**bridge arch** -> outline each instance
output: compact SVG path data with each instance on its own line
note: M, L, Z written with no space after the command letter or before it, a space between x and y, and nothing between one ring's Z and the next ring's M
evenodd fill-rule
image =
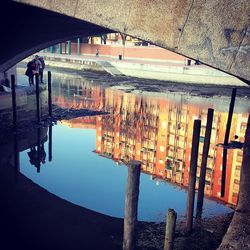
M167 0L163 1L117 0L104 1L100 0L93 1L83 0L66 0L62 1L50 0L37 1L33 0L20 0L13 2L3 3L5 11L9 13L7 17L0 16L3 37L7 39L2 39L1 45L5 50L0 60L0 72L6 69L26 56L38 50L61 41L81 35L93 35L108 32L113 30L136 37L190 58L199 60L203 63L238 77L249 83L250 79L250 23L249 19L250 7L248 0L228 0L224 1L216 0L207 1L203 0ZM28 32L28 17L38 25L36 30L32 24L32 30Z

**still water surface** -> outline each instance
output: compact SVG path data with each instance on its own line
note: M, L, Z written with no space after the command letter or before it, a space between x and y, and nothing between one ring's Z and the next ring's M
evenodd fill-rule
M35 166L30 164L28 153L30 150L23 151L20 156L20 171L26 176L36 183L53 193L62 198L79 205L104 214L122 218L124 214L125 195L127 172L127 167L123 164L117 164L112 160L100 156L94 152L96 132L92 129L86 129L70 128L61 124L59 124L53 127L53 158L51 162L47 161L48 153L47 154L48 142L45 143L46 158L45 163L41 165L40 173L37 173ZM140 179L140 188L138 214L139 220L152 221L162 221L168 208L173 208L178 212L179 216L185 216L186 200L186 191L168 183L160 180L152 180L152 176L142 172ZM214 201L206 199L204 215L209 216L224 213L230 211L230 209Z
M156 93L126 93L115 88L105 88L100 79L90 79L70 74L53 72L53 103L65 108L89 108L95 110L107 111L111 115L92 117L78 118L67 121L62 121L53 127L53 154L52 161L48 161L48 141L43 144L47 155L40 172L30 162L28 150L21 153L21 172L36 183L62 198L79 205L104 214L122 218L124 214L125 195L127 172L126 164L130 160L134 159L142 161L142 171L140 181L140 189L138 213L139 220L152 221L162 221L168 208L174 208L180 217L185 215L190 155L193 120L198 118L202 120L202 124L197 174L197 184L199 179L199 168L201 159L206 120L207 109L214 107L215 111L206 178L206 197L204 207L204 216L210 216L231 211L224 203L236 205L239 188L239 180L242 157L242 151L237 149L228 152L228 164L225 197L221 199L220 192L222 150L216 147L216 143L222 142L224 137L229 98L201 98L169 93L164 94ZM243 141L249 104L243 100L239 100L236 104L232 127L231 138L236 133ZM23 77L19 75L19 80L24 81Z

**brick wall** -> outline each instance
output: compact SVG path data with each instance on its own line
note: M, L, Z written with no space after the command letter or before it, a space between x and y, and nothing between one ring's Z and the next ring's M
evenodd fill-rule
M167 50L158 47L152 46L124 46L126 47L121 46L113 45L81 44L81 46L80 50L81 54L88 54L95 55L96 53L97 47L99 50L99 54L103 56L110 56L117 57L118 59L118 55L124 55L124 57L131 58L143 59L160 60L170 60L184 62L186 61L186 58L182 56ZM77 43L71 43L71 53L73 54L77 54Z

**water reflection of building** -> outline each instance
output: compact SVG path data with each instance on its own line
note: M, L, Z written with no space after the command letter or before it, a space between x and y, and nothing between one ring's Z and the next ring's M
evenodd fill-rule
M199 118L202 122L198 161L197 180L198 185L206 123L207 108L198 107L197 105L191 105L181 102L173 102L164 98L155 98L125 93L110 89L104 89L99 86L87 81L78 83L66 81L60 84L60 90L64 95L58 93L54 97L54 101L62 106L67 107L101 109L110 112L110 115L96 117L96 152L101 155L114 159L116 161L122 161L126 163L131 159L142 161L142 171L178 184L184 187L188 185L188 180L191 150L191 145L193 125L193 120ZM227 117L227 113L223 112L219 112L215 110L211 138L211 143L207 165L205 191L207 195L220 199L232 204L236 204L239 188L240 171L242 159L242 151L238 149L228 151L226 189L224 198L220 198L222 161L222 149L216 147L216 143L223 142L225 133ZM234 114L232 122L230 137L232 139L235 134L239 135L241 141L243 142L247 119L247 114ZM71 126L75 126L76 120L73 120ZM81 124L80 117L77 123Z
M117 161L122 161L126 163L132 159L138 160L142 162L142 171L149 173L183 186L188 186L188 180L190 161L193 124L193 120L197 118L201 119L202 124L199 151L197 177L197 188L199 178L205 132L207 109L201 108L195 106L178 103L172 103L165 99L155 99L142 97L129 94L116 94L112 91L106 89L106 108L111 112L110 116L98 117L97 121L96 152L111 158ZM219 112L215 112L211 138L211 144L207 164L205 191L207 195L221 199L232 204L236 204L239 187L239 179L242 156L242 150L229 150L228 155L226 188L225 197L220 198L222 159L222 149L216 147L216 143L223 142L225 133L225 126L227 119L227 113ZM243 139L247 119L247 115L234 114L231 130L231 139L235 133Z

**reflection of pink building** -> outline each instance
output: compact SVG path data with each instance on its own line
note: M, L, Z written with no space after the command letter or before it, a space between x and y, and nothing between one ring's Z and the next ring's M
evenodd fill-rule
M61 106L80 108L91 108L96 110L101 109L109 112L110 115L99 116L90 118L78 118L67 122L74 126L80 127L80 123L87 124L91 124L92 127L96 126L96 152L101 155L114 159L116 161L122 161L126 163L131 159L135 159L142 162L142 171L185 187L188 185L188 181L192 139L193 125L194 119L201 119L202 124L199 151L197 175L197 186L199 177L202 154L202 150L205 132L207 109L196 106L179 103L174 103L162 98L143 97L108 89L102 89L97 86L86 84L79 88L80 98L70 100L59 96L55 98ZM209 155L207 162L205 193L209 196L222 200L231 204L236 204L239 188L239 182L240 170L242 159L242 150L228 150L227 174L225 195L224 199L220 197L221 181L222 149L216 147L216 144L224 141L224 139L227 117L227 113L215 111L214 116ZM241 141L243 141L246 127L247 114L234 114L231 127L230 140L236 134L240 136Z
M192 139L193 123L194 119L201 119L202 123L197 174L197 188L199 176L202 154L202 150L205 132L207 109L202 109L196 106L171 103L165 99L142 98L131 94L118 94L106 89L106 102L112 99L113 105L111 116L107 117L99 117L97 131L96 152L111 158L117 161L122 161L126 163L131 159L135 159L141 161L143 171L186 187L188 185L188 181ZM228 156L225 198L220 198L221 180L222 152L221 148L217 148L216 144L224 141L225 127L227 117L227 113L219 112L215 112L211 139L211 143L207 165L205 192L208 195L232 204L236 204L239 185L239 168L242 158L240 160L241 150L228 150ZM234 134L244 135L244 127L247 117L235 113L232 123L230 138L232 139Z

